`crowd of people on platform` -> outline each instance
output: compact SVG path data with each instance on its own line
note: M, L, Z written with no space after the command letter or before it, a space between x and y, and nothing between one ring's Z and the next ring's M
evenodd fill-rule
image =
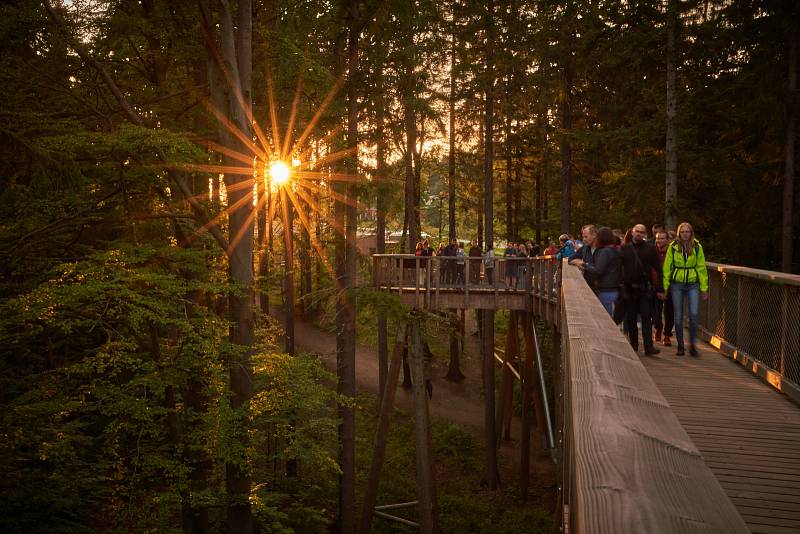
M608 227L584 226L581 231L582 245L568 257L569 263L580 268L586 280L596 293L602 305L617 323L621 322L634 350L639 348L639 323L646 356L660 353L654 342L660 342L667 347L672 346L673 328L678 357L685 354L684 332L682 327L683 321L684 302L686 302L689 316L689 354L698 357L696 342L700 298L708 298L708 276L703 249L688 222L682 222L673 234L660 225L654 225L650 237L644 224L637 224L622 236Z
M462 284L466 283L467 261L470 285L480 283L482 266L485 283L494 284L496 263L499 258L505 259L548 256L556 260L568 259L569 263L577 266L605 309L617 324L621 322L634 350L639 349L639 324L645 353L651 356L661 352L654 344L660 342L666 347L672 346L673 330L678 356L685 355L684 331L674 326L683 324L684 301L687 305L689 322L689 354L698 357L696 342L700 298L707 299L708 277L703 249L688 222L682 222L673 233L660 225L654 225L649 236L645 225L637 224L626 232L590 224L582 227L580 240L563 233L558 241L548 240L540 245L530 241L508 242L501 257L496 257L494 247L484 250L473 240L467 254L464 243L453 238L447 246L441 242L435 252L426 239L416 244L415 256L444 256L437 273L443 284ZM508 288L517 289L527 277L527 262L506 260L497 282L503 280ZM424 263L420 278L427 272L427 262Z
M438 274L441 283L460 285L466 282L466 265L469 261L469 283L478 285L481 281L481 267L483 267L484 279L487 284L494 284L495 252L493 246L484 252L477 240L471 241L468 254L465 250L465 244L453 238L449 244L439 243L438 248L434 251L428 240L424 239L416 244L415 255L424 257L437 256L444 257L439 268ZM530 240L516 242L507 242L501 258L505 259L535 257L543 255L542 248ZM498 281L503 280L509 288L517 288L522 285L527 273L527 266L525 262L515 261L504 261L504 271ZM424 259L421 268L421 272L427 270L427 263Z

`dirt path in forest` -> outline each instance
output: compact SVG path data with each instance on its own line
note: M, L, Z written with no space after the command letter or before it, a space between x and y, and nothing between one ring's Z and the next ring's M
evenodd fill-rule
M450 382L443 378L447 371L447 366L440 357L434 358L426 368L433 387L433 395L429 402L429 409L432 417L444 419L474 429L483 430L483 403L481 389L480 358L472 351L477 348L477 343L468 340L461 368L466 377L462 383ZM298 347L308 352L319 355L329 369L336 372L336 341L335 334L323 331L311 324L298 321L295 324L295 334ZM356 376L358 392L366 392L374 395L378 395L378 359L377 350L361 344L356 344ZM400 383L397 390L396 406L411 411L413 400L411 389L404 389ZM389 354L390 358L394 341L394 332L389 332ZM402 383L402 370L400 380Z
M437 355L426 368L433 386L433 395L429 402L429 408L432 419L443 419L462 426L479 441L483 441L484 409L481 376L481 366L480 349L474 317L468 313L466 319L466 338L464 354L461 363L461 369L466 378L460 383L453 383L444 378L447 372L447 355ZM315 325L298 320L295 324L295 337L298 348L319 356L331 371L336 371L336 343L335 334L321 330ZM356 370L357 392L378 395L378 356L375 348L356 343ZM555 467L547 451L534 449L531 454L532 482L531 491L547 502L553 497L553 488L555 484ZM511 441L500 441L499 453L506 467L503 477L507 484L518 477L517 469L520 460L519 449L519 440L521 429L521 420L515 416L512 422ZM413 398L411 389L405 389L399 383L396 398L396 406L410 413L413 408ZM395 332L389 332L389 357L394 343Z

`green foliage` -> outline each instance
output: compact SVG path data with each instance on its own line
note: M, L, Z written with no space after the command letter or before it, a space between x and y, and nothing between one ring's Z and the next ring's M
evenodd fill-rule
M552 532L552 520L547 512L518 502L513 495L502 492L485 493L480 486L481 466L483 447L475 437L459 426L443 421L433 421L431 428L431 441L436 472L439 507L439 523L442 532L508 533L515 532ZM399 410L393 418L379 490L378 504L405 502L415 500L416 491L413 417ZM357 457L369 459L374 437L376 421L371 411L362 411L358 418ZM373 531L380 533L407 533L408 528L397 523L377 518L373 522ZM360 462L357 488L364 487L368 461ZM396 511L396 515L414 520L417 514L414 507Z
M3 480L8 530L29 531L37 529L42 517L54 517L53 528L67 530L97 523L116 528L126 525L148 530L174 522L190 472L183 456L193 446L209 451L208 432L219 424L210 413L196 413L182 398L190 382L200 380L206 388L219 388L225 376L219 356L226 325L186 298L186 294L220 290L219 286L178 276L174 270L180 265L190 271L203 261L203 255L176 248L120 247L98 253L86 259L59 266L46 283L3 304L4 319L0 332L5 372L2 379L4 440L0 459L4 472L13 474ZM37 488L35 498L10 488Z
M540 510L518 510L502 508L483 497L475 496L464 496L444 495L439 499L440 513L440 527L443 532L457 532L481 534L488 534L505 532L548 533L553 531L552 519Z
M478 443L473 436L454 424L444 423L432 424L431 442L434 454L447 459L455 464L460 464L464 470L474 472L480 469L481 461L479 454L480 450Z

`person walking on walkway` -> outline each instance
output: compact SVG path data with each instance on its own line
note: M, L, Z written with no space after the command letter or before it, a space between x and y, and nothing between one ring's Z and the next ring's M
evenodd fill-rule
M517 261L517 280L516 285L518 289L525 289L525 279L527 271L527 267L528 249L524 243L520 242L517 246L517 257L525 259L522 261Z
M517 263L512 258L517 258L517 251L516 244L512 242L508 242L504 252L506 285L511 289L515 289L517 277Z
M639 335L637 321L637 317L641 317L642 333L645 354L651 357L661 352L653 346L652 328L653 314L653 299L657 296L664 299L664 292L661 282L661 266L655 246L650 242L646 241L647 229L643 224L636 224L631 231L631 242L624 245L620 250L622 258L623 276L623 295L626 314L626 329L632 348L637 352ZM656 270L658 283L654 286L652 281L651 270Z
M466 254L464 250L464 246L463 242L459 242L456 249L456 271L455 284L460 285L465 284L465 274Z
M480 283L481 261L482 252L478 244L477 240L473 240L469 251L470 283L476 285Z
M447 259L444 260L445 276L445 284L454 284L456 279L456 272L457 268L456 263L456 259L458 248L458 242L456 238L452 238L449 245L444 249L443 254Z
M708 297L708 276L703 248L694 235L692 226L687 222L682 222L677 227L676 238L669 246L664 260L663 277L663 283L665 290L670 290L673 302L678 357L684 355L683 308L683 302L687 302L689 318L689 332L690 354L695 357L699 356L696 347L696 339L700 294L705 301Z
M587 281L595 290L601 303L610 316L614 317L614 304L619 295L621 276L621 268L622 260L619 252L615 247L616 239L611 229L607 227L603 227L596 231L591 244L583 247L592 246L595 250L588 261L577 258L569 262L578 266Z
M495 264L495 255L493 247L487 245L487 250L484 255L484 271L486 283L490 285L494 285L494 278L493 276Z
M655 342L662 341L664 346L671 346L671 338L673 334L674 320L674 313L672 296L666 291L664 300L656 298L654 301L655 307L654 319L655 335ZM667 231L663 230L658 231L655 237L655 242L657 251L662 268L665 260L670 241ZM657 273L653 272L653 273L657 279Z

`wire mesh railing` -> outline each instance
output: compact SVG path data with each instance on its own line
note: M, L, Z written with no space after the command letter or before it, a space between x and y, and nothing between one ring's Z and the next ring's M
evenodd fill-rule
M772 383L778 387L784 382L789 382L796 390L800 389L800 276L749 268L719 264L708 262L709 298L700 305L700 327L715 345L728 344L738 353L770 370L778 378Z

